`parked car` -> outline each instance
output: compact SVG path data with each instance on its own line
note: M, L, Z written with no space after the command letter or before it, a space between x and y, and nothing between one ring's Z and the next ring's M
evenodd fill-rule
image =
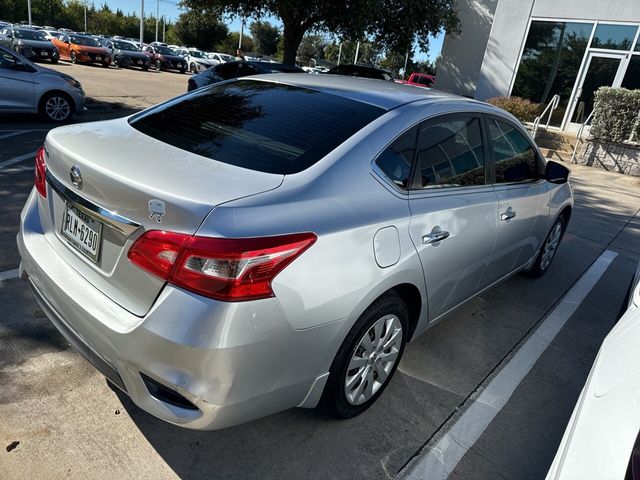
M45 29L40 31L44 34L44 37L49 41L51 41L52 38L57 37L62 33L55 30L49 30Z
M190 77L188 81L188 91L225 80L259 74L282 73L299 73L304 71L296 66L278 63L251 61L229 61L210 68L205 71Z
M223 428L293 407L314 407L321 402L340 419L358 415L376 401L392 378L406 343L472 297L521 270L537 277L547 272L570 218L573 201L566 167L545 160L518 119L490 105L450 95L385 83L338 76L300 73L258 76L212 85L126 118L53 129L36 156L35 188L22 211L18 245L21 257L20 276L27 281L45 314L75 347L141 408L168 422L195 429Z
M118 67L139 67L144 71L148 70L151 62L149 55L138 50L138 48L131 42L120 40L104 40L100 43L109 51L114 64Z
M0 44L10 48L17 53L33 60L48 60L55 64L59 59L59 53L58 48L51 43L46 37L43 31L26 28L6 27L0 31L4 38L0 40Z
M143 47L142 51L147 53L149 55L151 64L158 70L176 70L183 74L187 69L187 64L186 59L181 56L176 55L174 51L167 47L147 45Z
M416 86L431 88L435 82L436 76L422 73L414 72L409 77L408 81L399 81L399 83L403 83Z
M76 33L72 30L67 28L58 28L58 31L64 33Z
M33 63L24 57L0 46L0 113L39 113L45 118L54 122L64 122L69 120L74 113L82 113L85 102L85 94L79 82L70 76L41 66Z
M217 61L217 63L224 63L228 61L232 61L236 59L231 55L226 54L214 52L208 52L210 53L206 53L207 58L211 59L212 60Z
M368 78L389 81L394 81L392 73L386 70L364 65L348 64L341 64L330 69L326 74L332 74Z
M185 49L182 48L174 51L176 54L184 57L187 62L187 69L193 73L201 72L219 63L217 60L209 59L204 52L193 48Z
M548 474L547 480L560 480L585 478L634 480L640 478L640 410L638 406L638 393L640 389L640 358L638 346L640 342L640 270L637 270L632 284L626 311L604 340L575 408Z
M54 38L50 41L60 50L60 58L71 61L71 63L97 63L106 68L111 64L111 58L109 53L106 48L102 47L95 38L76 34L64 34L57 38Z

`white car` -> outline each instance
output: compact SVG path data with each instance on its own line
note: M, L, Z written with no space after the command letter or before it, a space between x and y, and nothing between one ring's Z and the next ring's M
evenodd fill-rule
M224 63L230 61L235 60L235 57L232 56L227 54L214 52L208 52L210 53L206 53L206 57L209 59L216 61L219 63Z
M604 340L568 425L555 458L547 475L547 480L590 479L640 479L640 391L640 266L634 278L627 310Z
M184 57L187 62L187 69L193 73L198 73L208 69L209 67L217 65L219 61L207 58L204 52L193 48L186 49L184 48L175 49L176 54Z

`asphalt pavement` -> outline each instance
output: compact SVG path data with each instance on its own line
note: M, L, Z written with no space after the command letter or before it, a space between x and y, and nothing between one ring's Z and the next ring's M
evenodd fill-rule
M51 126L31 116L0 117L0 448L0 478L17 479L48 478L264 478L292 479L361 478L542 479L549 467L602 340L615 323L640 256L640 180L585 167L571 166L576 205L566 236L547 275L537 280L516 276L480 296L409 344L395 377L381 398L364 414L348 421L336 421L315 410L295 409L225 430L209 432L190 431L164 423L136 407L126 396L110 388L105 379L65 342L35 303L24 283L15 276L20 261L15 243L20 211L33 184L32 154L42 143ZM97 68L62 64L55 67L80 79L91 99L87 113L76 121L91 121L125 115L185 91L187 75ZM510 390L496 386L501 374L516 365L531 341L567 298L572 298L585 275L593 280L562 323ZM503 399L484 426L473 415L485 393L496 391ZM474 442L453 448L446 442L465 424L475 425ZM432 457L441 462L424 470ZM455 463L449 454L456 449ZM599 276L590 275L600 267Z

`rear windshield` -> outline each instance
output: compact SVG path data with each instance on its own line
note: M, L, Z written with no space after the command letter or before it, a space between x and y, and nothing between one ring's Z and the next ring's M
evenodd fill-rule
M168 144L221 162L267 173L286 174L297 173L311 166L351 136L385 112L382 108L330 94L303 88L253 80L242 80L234 82L214 85L162 105L131 119L130 124L139 131Z

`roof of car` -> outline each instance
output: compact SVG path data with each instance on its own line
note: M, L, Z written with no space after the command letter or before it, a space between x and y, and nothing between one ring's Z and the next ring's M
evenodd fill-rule
M244 77L238 80L260 80L281 83L326 92L366 103L386 109L392 109L401 105L421 100L436 100L447 99L465 101L473 104L477 101L437 90L431 90L403 84L368 78L323 74L291 73L279 74L259 75Z

